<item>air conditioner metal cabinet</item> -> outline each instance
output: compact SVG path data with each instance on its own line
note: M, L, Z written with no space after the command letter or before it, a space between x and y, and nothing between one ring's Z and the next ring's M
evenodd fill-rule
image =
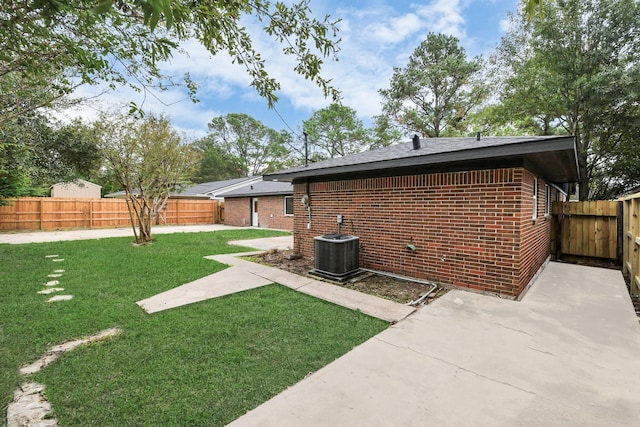
M359 269L359 237L343 234L329 234L320 236L314 238L314 264L315 270L333 277L340 278L353 273Z

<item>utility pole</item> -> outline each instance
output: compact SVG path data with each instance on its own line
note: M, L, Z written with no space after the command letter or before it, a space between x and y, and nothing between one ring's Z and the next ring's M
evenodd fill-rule
M303 131L304 138L305 156L305 167L309 166L308 165L308 135L306 131Z

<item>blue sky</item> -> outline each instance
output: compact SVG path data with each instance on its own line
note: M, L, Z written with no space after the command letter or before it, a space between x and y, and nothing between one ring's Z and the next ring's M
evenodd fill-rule
M340 2L335 0L311 0L310 6L317 18L328 14L334 19L341 19L339 36L341 40L338 62L325 62L322 76L333 79L333 84L341 90L344 104L354 109L367 127L371 122L371 117L380 113L381 105L378 90L387 87L394 67L405 67L408 58L429 32L440 32L458 37L470 58L479 55L488 56L498 43L506 28L508 12L515 12L518 6L517 0L433 0L419 3L400 0L381 0ZM101 110L112 110L133 101L142 106L144 110L167 115L175 127L184 132L187 138L194 139L206 135L207 125L212 118L230 113L246 113L277 130L286 129L299 133L303 121L309 118L314 111L328 106L331 101L323 98L321 90L292 71L294 63L279 52L279 47L260 32L256 24L247 19L245 23L254 37L255 46L267 60L267 71L282 83L276 112L267 108L266 101L258 96L250 85L250 79L240 66L234 65L226 55L212 56L196 41L185 42L182 47L188 54L178 54L170 61L162 66L163 72L180 77L187 71L199 86L198 96L201 102L195 104L187 100L185 88L175 88L165 92L145 95L125 88L103 95L89 104L67 112L67 117L81 116L90 121ZM89 96L99 91L101 87L82 87L76 93L81 96Z

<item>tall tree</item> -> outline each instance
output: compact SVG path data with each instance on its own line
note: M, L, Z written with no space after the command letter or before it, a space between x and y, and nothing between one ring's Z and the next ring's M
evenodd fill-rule
M128 207L136 243L147 243L152 241L151 226L165 204L171 192L179 188L191 174L196 162L196 157L190 145L183 144L180 136L171 126L166 118L150 116L137 120L130 116L107 117L103 115L100 121L96 123L95 129L100 141L102 151L125 192Z
M1 85L5 100L0 111L0 123L29 111L35 105L25 105L20 101L37 89L41 94L35 107L50 105L52 101L68 94L80 84L104 81L112 85L129 83L139 90L153 84L166 87L171 81L162 77L158 69L158 62L170 59L181 41L196 37L213 55L226 51L236 63L244 65L256 90L272 106L277 99L278 82L269 75L264 59L255 48L251 37L243 22L250 16L264 23L263 31L283 48L283 53L294 58L294 71L317 84L327 96L338 97L338 92L320 74L324 58L334 59L337 50L336 23L327 16L320 20L313 17L308 0L291 3L251 0L229 1L207 0L195 2L176 0L5 0L0 15L0 80L10 78L19 84ZM187 79L187 86L193 95L194 85Z
M369 131L370 146L369 149L375 149L388 146L401 141L402 137L402 132L388 120L390 119L383 115L373 116L373 127Z
M328 107L315 111L310 119L303 122L304 131L308 133L310 145L310 157L316 159L323 159L339 157L359 152L368 148L369 138L361 120L357 116L357 112L350 107L334 103Z
M565 0L556 2L544 2L543 19L515 17L512 28L502 41L497 54L497 68L506 73L500 101L512 110L514 117L530 117L537 121L543 133L555 132L553 126L558 126L562 132L575 135L580 173L580 199L613 197L620 188L631 186L634 182L624 183L619 175L603 179L603 174L614 170L620 154L640 149L635 138L640 121L640 105L637 101L640 96L640 4L633 0Z
M93 170L100 166L100 157L95 141L91 136L87 126L79 121L64 125L38 113L30 113L5 123L0 132L0 199L24 196L40 196L48 194L51 185L61 181L71 181L78 178L88 178Z
M284 131L279 132L266 126L251 116L244 114L231 113L226 115L214 118L209 124L209 134L207 138L213 146L217 146L240 161L241 169L241 176L248 176L259 175L280 169L289 163L289 152L286 147L290 144L291 135Z
M198 183L239 178L246 176L244 167L241 159L217 143L215 139L211 134L194 142L193 147L199 154L199 166L195 174L191 180Z
M418 46L410 57L406 68L395 68L388 89L379 90L383 100L383 113L393 121L410 133L419 133L426 137L440 137L448 131L458 128L471 109L479 104L484 98L486 93L479 81L474 80L481 67L481 58L468 60L464 49L459 46L459 40L455 37L442 34L429 33L426 39Z

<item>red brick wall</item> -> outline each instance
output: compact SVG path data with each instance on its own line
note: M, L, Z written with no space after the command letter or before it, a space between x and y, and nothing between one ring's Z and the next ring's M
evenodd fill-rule
M293 216L286 216L284 212L284 196L258 196L258 227L288 230L293 230ZM247 197L239 198L225 198L225 224L237 226L251 226L251 198Z
M251 213L250 198L245 197L243 198L225 198L225 210L224 221L225 225L240 226L251 226Z
M546 192L550 191L550 201L558 200L558 191L552 186L546 184L542 179L538 178L537 213L537 218L533 220L533 197L535 176L525 169L523 178L522 189L522 220L520 226L521 239L520 254L520 273L518 295L528 285L549 255L549 251L551 235L551 207L548 208L549 214L545 214Z
M391 272L512 297L516 297L539 268L548 253L549 221L540 221L532 225L532 196L526 201L526 192L532 190L525 185L533 176L522 167L496 170L457 172L310 183L311 216L310 229L308 212L299 201L306 190L306 183L295 183L294 220L295 249L306 256L313 256L313 236L337 232L336 215L342 214L345 221L340 231L360 237L360 263L362 267ZM533 264L524 268L520 264L521 256ZM415 245L417 250L413 252L406 248L407 242ZM544 189L544 182L540 180L540 188ZM544 211L543 202L538 205Z
M259 197L259 210L258 214L260 227L285 230L293 230L293 216L285 216L285 200L284 196L268 196L266 197Z

